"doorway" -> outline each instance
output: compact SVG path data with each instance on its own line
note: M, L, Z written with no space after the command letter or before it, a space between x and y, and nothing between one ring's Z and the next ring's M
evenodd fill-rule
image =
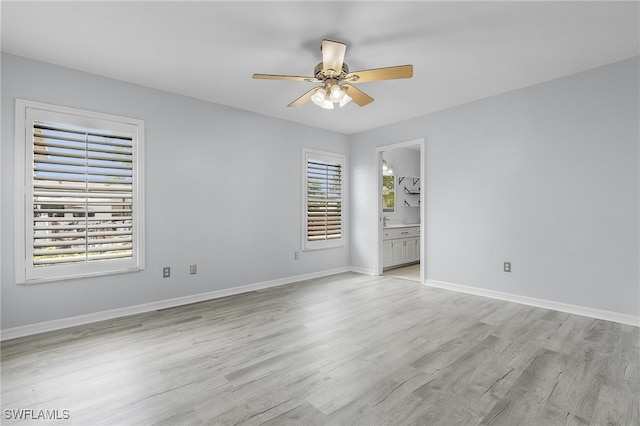
M376 148L377 177L376 182L376 222L374 271L376 275L387 275L405 279L409 279L424 283L426 276L426 234L424 218L425 200L424 169L425 159L424 138L407 141ZM394 257L391 264L389 255Z

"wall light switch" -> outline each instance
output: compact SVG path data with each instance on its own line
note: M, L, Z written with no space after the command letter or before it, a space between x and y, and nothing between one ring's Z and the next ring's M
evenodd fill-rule
M163 278L167 278L170 277L170 267L163 267Z
M191 264L190 267L190 275L194 275L197 274L197 264Z
M504 262L504 272L511 272L511 262Z

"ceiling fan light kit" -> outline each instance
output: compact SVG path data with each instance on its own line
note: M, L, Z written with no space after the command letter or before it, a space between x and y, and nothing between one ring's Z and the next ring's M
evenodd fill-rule
M296 108L309 100L324 109L334 109L334 103L341 107L352 101L360 106L365 106L375 99L350 84L394 79L409 78L413 77L413 65L406 65L350 72L348 65L343 61L346 50L346 44L329 40L322 40L321 47L323 61L315 66L314 77L307 77L283 75L261 74L254 74L253 79L286 80L323 83L322 85L313 88L287 106Z
M333 109L334 107L333 103L327 95L327 90L322 87L317 89L311 97L312 102L324 109Z
M325 109L334 109L334 104L337 104L340 108L344 106L353 99L346 93L346 89L341 87L336 83L328 83L323 86L315 88L315 91L310 98L313 103ZM289 104L289 106L298 106Z

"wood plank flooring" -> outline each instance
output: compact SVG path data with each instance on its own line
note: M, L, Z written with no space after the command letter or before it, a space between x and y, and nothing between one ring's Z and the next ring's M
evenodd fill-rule
M420 282L420 264L416 263L408 266L405 266L387 270L383 274L384 276L398 278L407 279Z
M639 328L424 286L408 280L346 273L329 277L2 342L1 350L2 424L109 425L184 425L188 424L261 425L639 425ZM68 420L15 420L21 409L32 416L68 413Z

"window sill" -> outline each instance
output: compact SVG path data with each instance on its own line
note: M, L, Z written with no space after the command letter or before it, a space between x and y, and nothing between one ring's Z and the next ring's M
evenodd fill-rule
M104 271L89 273L83 273L71 275L60 276L29 279L23 281L19 281L15 284L26 286L64 281L95 277L113 275L118 275L123 274L140 272L144 270L144 268L128 268L126 269L121 269L109 271Z

